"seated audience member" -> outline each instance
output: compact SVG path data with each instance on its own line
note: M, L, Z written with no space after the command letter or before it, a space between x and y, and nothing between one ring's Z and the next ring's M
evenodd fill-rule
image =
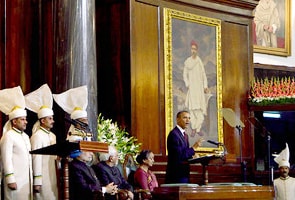
M125 179L121 173L117 166L118 162L118 153L115 147L111 146L109 146L109 153L101 153L100 156L100 162L97 164L92 166L98 178L103 186L107 185L113 182L116 186L117 185L118 189L123 189L128 191L128 199L133 200L134 196L132 192L132 187ZM112 199L109 197L108 195L108 199Z
M117 186L112 182L109 183L102 187L93 170L87 163L91 162L93 158L93 153L91 152L77 150L77 151L72 152L70 156L73 160L69 164L69 171L70 193L70 200L93 200L95 195L100 191L115 196L115 193L117 193Z
M153 166L154 160L154 155L152 151L148 150L142 150L138 156L137 156L136 160L139 164L140 165L138 169L136 171L134 175L134 185L136 189L146 189L152 191L156 187L158 187L158 183L156 177L152 171L148 169Z

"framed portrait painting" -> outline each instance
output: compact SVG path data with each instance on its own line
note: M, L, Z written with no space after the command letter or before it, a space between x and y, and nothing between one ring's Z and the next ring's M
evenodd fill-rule
M189 111L191 119L190 126L186 132L189 136L189 141L192 146L201 136L206 141L210 140L219 143L223 143L223 120L220 111L222 107L222 86L221 45L221 21L217 19L201 16L171 9L164 9L164 27L165 81L165 91L166 137L176 124L176 114L181 110ZM222 147L208 142L203 142L203 146L199 148L199 154L218 153L222 151Z
M290 51L291 40L290 37L290 0L260 0L257 5L253 12L254 19L253 20L253 38L254 52L261 53L276 55L281 56L289 56L291 52Z

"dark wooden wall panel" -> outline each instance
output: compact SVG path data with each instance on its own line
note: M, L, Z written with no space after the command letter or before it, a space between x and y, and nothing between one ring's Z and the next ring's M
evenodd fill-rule
M57 77L54 70L56 62L55 55L56 51L55 47L56 31L55 21L53 20L56 20L57 12L55 9L54 5L54 0L48 0L44 1L39 1L38 7L39 17L38 24L42 33L39 37L40 42L39 49L39 53L42 55L38 66L43 66L43 70L41 70L40 74L42 74L43 80L40 80L40 82L48 83L51 89L55 91L55 84L54 84L57 78Z
M249 80L248 71L252 68L251 59L252 57L249 50L250 46L250 42L246 42L249 38L248 34L250 26L241 25L228 22L224 22L222 25L222 46L223 74L222 78L223 104L223 108L232 108L235 112L237 116L246 126L242 131L242 148L243 157L251 158L253 153L251 143L248 143L251 139L249 132L248 122L247 99L247 95ZM224 121L224 137L226 145L230 154L235 154L237 158L240 157L240 138L238 130L235 128L230 127L226 121Z
M131 22L131 91L132 95L131 98L132 128L132 132L143 145L142 149L150 149L156 153L161 153L161 146L163 143L163 136L160 130L160 115L159 106L160 102L159 93L159 39L158 35L159 31L158 22L159 18L158 7L147 4L138 2L132 2L131 11L133 16Z
M31 62L30 56L31 52L30 50L32 38L32 22L32 16L31 1L13 0L9 1L6 1L6 27L5 31L6 35L5 42L5 66L3 66L5 71L5 76L4 87L12 87L16 86L21 85L23 90L26 91L26 88L30 87L28 80L30 71L28 70L30 66ZM5 27L1 27L2 29Z
M98 113L102 113L103 116L108 119L112 119L117 122L129 132L131 129L131 125L130 90L130 32L129 1L127 0L120 1L114 0L96 0L96 30L97 64L97 78L98 96L97 100L98 108Z
M21 86L24 94L28 93L31 89L33 77L32 74L36 75L39 71L33 70L35 64L39 62L38 45L39 32L36 23L38 20L38 11L36 2L31 0L26 1L20 0L1 0L1 61L0 65L1 71L1 89L5 88L9 88L17 86ZM2 127L6 121L7 117L2 113L1 122ZM30 114L28 114L28 118L30 118ZM29 124L28 129L31 127Z

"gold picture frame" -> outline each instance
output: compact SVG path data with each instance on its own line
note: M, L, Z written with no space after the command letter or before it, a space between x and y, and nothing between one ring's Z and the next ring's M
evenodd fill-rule
M192 40L197 43L198 49L198 54L203 63L207 80L208 89L205 95L207 104L207 114L204 119L200 130L190 128L189 133L189 138L190 144L195 143L201 136L206 141L210 140L218 143L223 144L223 120L221 111L222 105L222 73L221 50L221 21L217 19L201 16L189 13L166 8L164 11L164 45L165 85L165 96L166 140L169 133L176 124L176 113L182 110L187 110L185 101L188 89L187 89L183 79L184 65L185 59L191 56L191 44ZM206 142L199 149L199 154L218 154L223 151L223 147Z
M270 0L267 4L265 1L267 0L260 0L253 12L254 19L253 20L253 45L255 53L261 53L282 56L291 56L290 44L291 46L290 31L290 8L291 10L290 0ZM266 17L270 15L272 18ZM269 25L265 25L268 23Z

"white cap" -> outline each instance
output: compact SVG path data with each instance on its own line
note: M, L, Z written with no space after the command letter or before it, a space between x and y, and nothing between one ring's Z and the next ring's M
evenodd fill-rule
M26 95L25 94L26 107L30 110L38 114L38 119L54 115L52 108L53 104L53 99L51 91L48 85L46 84L45 84L41 86L41 87L34 91Z
M289 148L287 142L286 144L286 148L280 152L280 153L276 158L275 156L274 161L280 166L278 167L282 167L285 166L290 168L289 158L290 156Z
M9 113L9 120L10 120L20 117L26 117L27 115L27 111L21 107L16 106L16 107L13 108L12 112Z
M9 120L5 125L3 128L3 134L11 128L10 125L9 121L16 118L21 117L26 117L27 115L27 113L25 109L25 100L20 86L17 86L17 87L0 90L0 108L1 112L2 112L9 116Z
M279 166L279 167L283 167L284 166L290 168L290 164L289 161L284 160L280 161Z
M57 104L66 112L71 115L71 119L87 118L87 114L86 110L88 103L88 92L86 84L85 86L82 86L75 88L70 89L60 94L53 94L53 97Z
M27 114L25 108L25 100L20 86L16 87L7 89L0 90L0 110L4 113L9 116L9 120L19 117L27 116Z

